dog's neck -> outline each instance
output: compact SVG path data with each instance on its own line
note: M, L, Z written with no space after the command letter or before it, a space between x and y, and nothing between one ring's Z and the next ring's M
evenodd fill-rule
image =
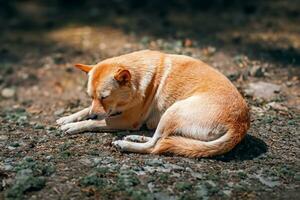
M139 99L140 98L142 106L142 111L145 119L148 116L155 104L159 104L158 99L159 96L162 95L164 85L169 74L172 66L172 62L170 58L163 54L162 54L156 60L145 67L141 68L132 68L135 77L139 77L136 80L137 95Z

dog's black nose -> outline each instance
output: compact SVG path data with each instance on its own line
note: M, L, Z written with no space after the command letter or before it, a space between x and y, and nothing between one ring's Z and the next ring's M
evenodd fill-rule
M97 114L90 114L92 115L88 116L88 119L95 120L99 117L98 116Z

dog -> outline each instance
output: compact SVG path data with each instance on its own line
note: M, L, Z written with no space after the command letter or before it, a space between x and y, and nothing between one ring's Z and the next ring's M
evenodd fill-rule
M148 129L155 129L153 137L149 137L137 135L129 135L121 140L113 141L112 145L123 151L129 152L159 154L168 153L188 157L210 157L226 153L232 149L242 140L250 126L250 116L247 104L234 85L222 74L203 62L187 56L170 54L149 50L143 50L104 60L95 65L76 64L75 66L88 74L87 94L92 98L92 105L72 115L58 119L57 122L62 130L68 134L73 134L88 131L101 131L138 130L142 125L146 125ZM97 120L84 120L88 115L97 114Z

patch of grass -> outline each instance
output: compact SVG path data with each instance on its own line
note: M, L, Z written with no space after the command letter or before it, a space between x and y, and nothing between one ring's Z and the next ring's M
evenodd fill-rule
M178 182L177 184L176 182L175 188L181 191L191 190L192 188L192 184L187 182Z
M3 120L7 120L10 123L14 123L18 125L28 125L29 123L28 119L29 115L26 111L26 110L22 108L18 108L16 109L12 109L6 110L0 115L5 119Z
M297 122L294 120L288 120L288 125L297 125Z
M161 174L159 177L159 181L162 183L167 183L170 178L168 174L164 173L165 174Z
M117 184L119 188L125 190L129 187L132 187L137 185L141 182L139 180L133 172L128 171L124 171L122 172L118 175L118 177Z
M108 184L108 180L107 180L104 178L99 177L96 173L93 173L85 177L80 180L80 185L85 187L89 186L102 187L106 186Z
M129 195L131 199L136 200L150 200L155 198L149 193L150 192L144 189L137 189L129 188L131 189L127 190L127 194Z
M6 199L23 199L23 196L26 192L31 191L37 191L41 189L45 186L46 181L44 177L38 176L34 176L32 170L28 169L22 169L24 170L20 170L17 174L13 185L6 191L5 195Z
M22 170L28 169L32 170L34 175L41 176L49 176L55 172L55 166L49 163L44 163L36 161L31 157L26 157L14 167L14 171L18 172Z
M63 144L59 146L59 150L62 152L67 150L71 145L73 143L69 142L67 142L63 143Z
M66 159L70 157L71 156L71 152L69 151L62 151L60 154L61 158Z
M239 178L244 179L248 178L247 177L247 174L245 172L239 171L238 174Z
M273 121L277 118L274 116L266 116L262 119L262 123L265 124L269 124L273 123Z

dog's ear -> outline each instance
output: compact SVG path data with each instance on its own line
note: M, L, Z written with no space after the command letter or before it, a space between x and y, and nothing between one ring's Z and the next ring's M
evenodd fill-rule
M130 74L129 70L122 68L121 68L115 73L114 77L120 85L125 85L125 84L130 82L131 78L131 74Z
M83 71L87 73L94 67L90 65L79 64L75 64L75 67L78 68Z

